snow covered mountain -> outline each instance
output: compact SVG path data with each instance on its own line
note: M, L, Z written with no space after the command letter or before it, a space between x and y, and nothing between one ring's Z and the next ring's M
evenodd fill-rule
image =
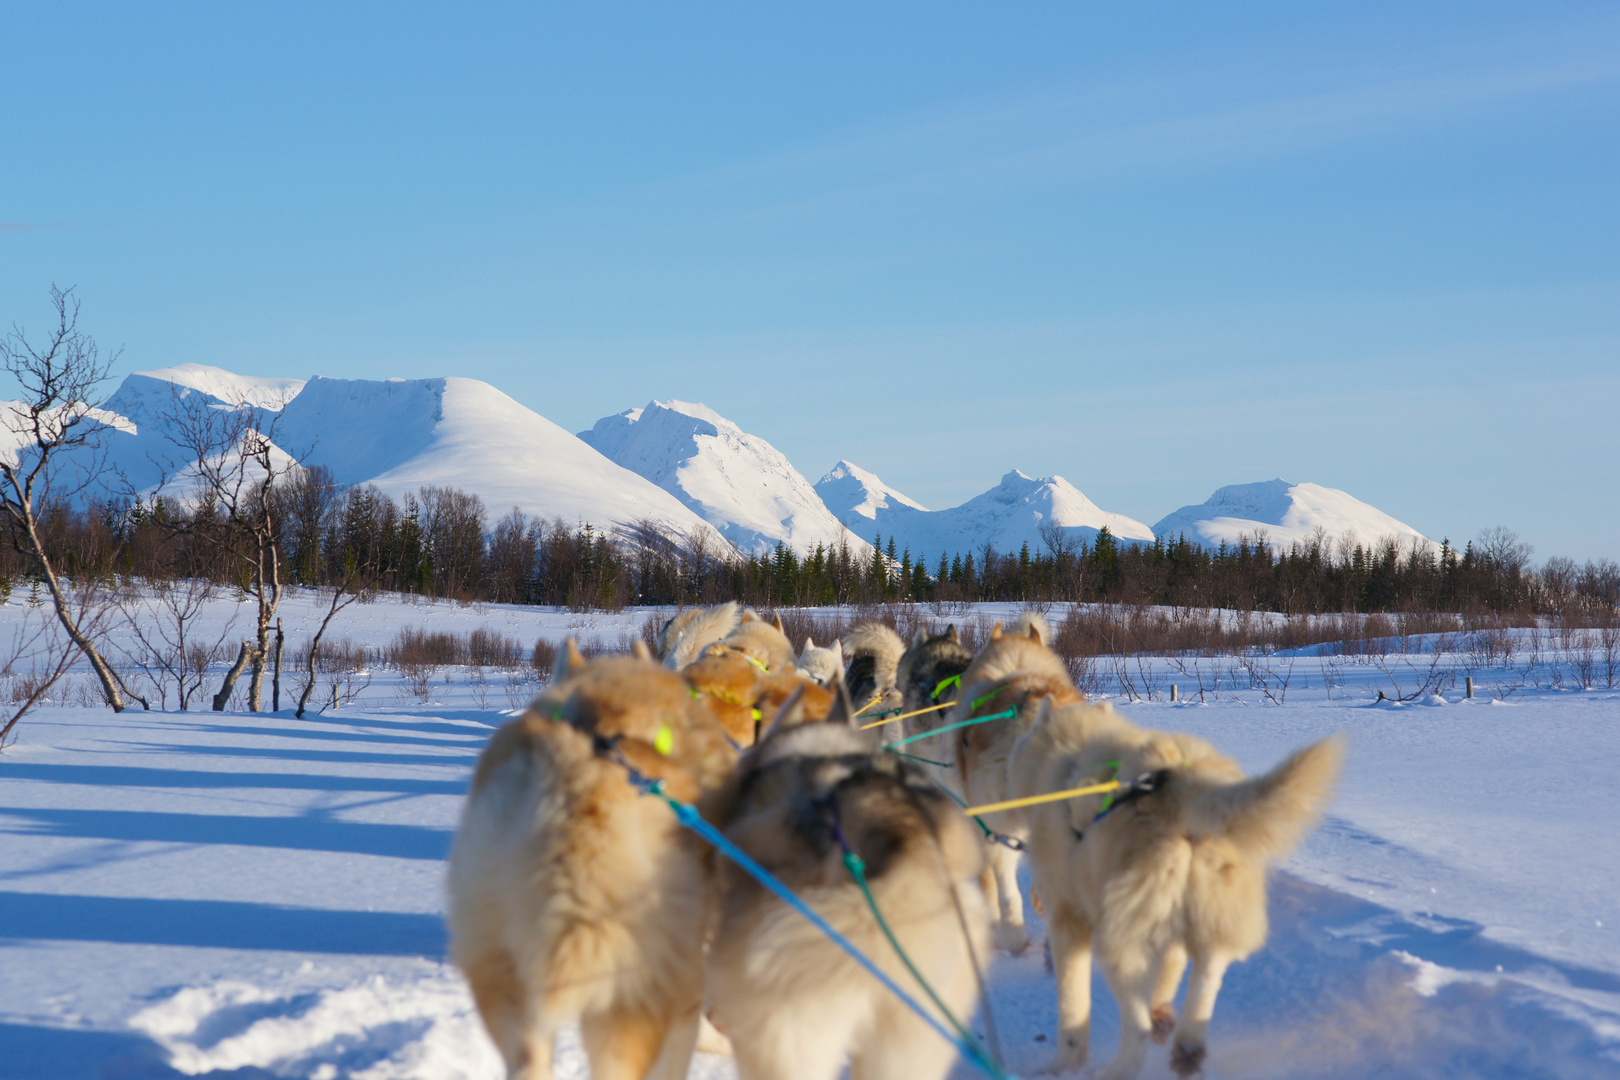
M816 485L835 515L866 538L880 533L885 542L892 536L898 548L909 548L914 557L924 557L931 566L941 553L952 554L977 550L989 542L1000 552L1017 552L1026 542L1032 551L1045 550L1040 528L1046 523L1056 524L1070 539L1091 541L1105 525L1119 540L1152 541L1154 533L1144 524L1119 514L1103 511L1060 476L1033 478L1013 469L994 488L952 509L930 511L881 482L877 476L844 460Z
M647 519L684 534L710 526L665 491L612 462L568 432L488 384L470 379L384 380L290 379L244 376L202 365L189 364L130 375L100 409L106 430L100 495L150 491L184 461L184 451L169 439L164 417L195 394L210 408L254 407L273 419L275 445L310 465L327 465L342 484L371 483L396 498L425 485L453 486L481 497L492 523L516 505L528 515L606 528ZM184 486L183 477L165 490Z
M275 433L278 444L306 456L308 465L326 465L342 483L370 483L396 498L425 485L453 486L482 497L492 522L515 506L532 516L562 519L571 526L585 521L602 528L649 519L684 534L708 526L672 496L630 471L620 467L565 430L485 382L457 377L417 380L342 380L316 377L283 410Z
M1354 543L1370 546L1387 537L1428 542L1417 530L1341 490L1310 483L1292 484L1280 478L1271 481L1222 487L1202 504L1183 507L1159 521L1152 530L1168 542L1184 533L1191 541L1209 546L1235 542L1241 534L1252 538L1263 531L1274 550L1285 549L1294 542L1305 543L1319 527L1328 539L1338 542L1348 534Z
M763 554L780 542L801 553L820 543L832 546L847 538L853 550L867 549L859 535L852 535L783 454L764 439L748 433L704 405L670 400L603 418L579 436L611 460L665 490L703 518L742 551Z
M862 520L876 523L880 514L901 512L906 510L927 512L927 508L885 484L874 474L846 460L840 461L815 484L815 491L832 513L856 532L870 531Z

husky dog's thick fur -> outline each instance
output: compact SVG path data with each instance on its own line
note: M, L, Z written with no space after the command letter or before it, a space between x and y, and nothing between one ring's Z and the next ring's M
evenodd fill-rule
M665 623L657 639L658 660L673 670L681 670L696 660L708 646L723 639L737 627L742 613L737 603L730 602L716 606L685 608Z
M1061 706L1082 700L1082 695L1072 686L1065 663L1044 644L1051 632L1039 615L1022 617L1011 634L1004 634L999 623L992 629L991 640L963 674L956 706L944 722L953 723L1015 709L1015 716L961 728L956 739L956 761L964 797L972 807L1009 799L1008 763L1016 741L1034 721L1041 702L1048 697ZM1000 843L991 846L986 891L994 893L1000 917L995 929L995 945L1016 953L1028 945L1022 898L1016 879L1018 852ZM983 821L998 833L1022 841L1028 828L1023 810L1007 810L984 816Z
M844 674L842 643L835 640L830 647L816 647L812 637L807 636L804 648L797 660L796 669L799 674L823 685L836 681L842 681Z
M1011 771L1013 797L1064 790L1113 779L1152 777L1152 791L1106 800L1101 794L1042 804L1025 809L1034 887L1043 904L1058 982L1060 1038L1053 1070L1078 1069L1088 1054L1092 949L1119 1005L1123 1029L1119 1053L1101 1075L1106 1080L1128 1080L1139 1072L1150 1035L1161 1040L1175 1030L1171 1063L1182 1076L1196 1071L1204 1055L1208 1024L1225 969L1260 948L1267 935L1265 874L1269 863L1287 853L1316 818L1339 773L1343 744L1330 738L1299 751L1265 775L1246 780L1238 766L1200 738L1138 729L1106 706L1046 701L1013 752ZM1192 970L1181 1018L1175 1020L1171 1002L1190 959Z
M523 716L497 730L480 758L448 865L448 914L452 957L469 982L477 1008L512 1077L540 1080L551 1076L553 1035L559 1025L578 1018L594 1080L678 1079L686 1074L701 1007L703 934L712 898L708 860L661 801L639 794L618 758L663 781L674 797L691 800L721 784L735 759L712 715L679 676L655 665L643 647L636 658L608 658L586 665L571 638L559 658L552 685Z
M704 651L708 654L726 651L741 653L756 662L764 673L773 674L793 671L796 656L787 638L779 615L770 623L765 622L751 609L745 609L738 625L716 644L712 644Z
M704 806L706 815L903 986L919 991L882 935L844 861L840 838L863 859L877 905L924 976L959 1018L970 1014L976 989L973 965L985 952L987 909L977 883L984 847L972 825L932 784L844 722L854 708L845 695L827 724L775 725L763 741L744 756L733 778ZM807 921L736 867L721 867L722 896L708 964L712 1014L731 1040L741 1080L834 1080L849 1057L851 1075L866 1080L937 1080L949 1070L955 1050Z
M842 640L842 650L847 664L845 683L857 708L868 715L899 707L900 694L896 686L898 664L905 651L905 643L894 630L882 623L869 622L856 625Z
M953 623L943 634L931 636L920 629L897 665L897 686L902 695L901 708L904 713L914 713L922 709L955 701L959 692L959 681L946 686L941 684L963 674L971 664L974 656L961 643L957 628ZM912 717L906 721L904 734L909 735L935 729L943 724L947 709L937 709ZM938 752L945 753L947 748L941 747Z

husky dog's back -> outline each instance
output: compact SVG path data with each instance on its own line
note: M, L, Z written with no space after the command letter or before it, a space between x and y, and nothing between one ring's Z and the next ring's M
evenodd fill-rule
M1043 900L1058 983L1059 1039L1055 1071L1080 1068L1087 1058L1092 949L1119 1004L1123 1030L1119 1054L1102 1074L1107 1080L1127 1080L1141 1069L1148 1037L1168 1037L1174 1024L1173 1066L1184 1075L1196 1070L1204 1054L1208 1025L1226 966L1255 952L1266 938L1265 876L1267 864L1287 853L1313 821L1332 789L1342 758L1342 744L1331 738L1302 749L1263 776L1246 780L1237 765L1197 737L1142 730L1105 705L1077 704L1059 707L1045 701L1031 730L1017 743L1010 769L1014 796L1043 794L1115 779L1129 783L1146 776L1152 790L1091 795L1029 807L1029 852L1035 889ZM1190 959L1192 971L1181 1018L1173 1018L1173 998Z
M959 1018L970 1014L976 986L972 967L985 948L987 910L976 881L984 849L968 820L928 781L842 721L851 709L846 698L838 716L826 723L778 727L743 758L736 773L705 810L732 838L902 985L916 988L883 936L843 861L843 843L863 859L876 903L929 983ZM834 1080L849 1057L852 1075L867 1080L936 1080L948 1072L955 1050L802 917L736 867L723 866L720 911L709 959L713 1014L733 1043L740 1080Z
M1026 617L1015 624L1015 633L1004 634L999 623L992 630L991 639L962 676L956 707L945 717L948 724L1011 711L1013 715L962 728L956 735L955 755L963 797L974 806L1005 801L1009 796L1008 762L1017 739L1033 722L1042 699L1049 698L1063 705L1082 698L1070 681L1065 663L1043 644L1051 633L1040 616ZM1022 898L1017 881L1018 852L1000 843L991 846L985 891L994 893L1000 916L995 931L996 946L1018 953L1028 945ZM1022 810L1006 810L983 816L986 825L1019 842L1025 836L1026 820Z
M551 686L524 716L498 729L480 759L450 858L447 879L451 957L467 978L480 1015L514 1079L550 1078L553 1035L560 1024L579 1019L594 1078L685 1077L702 999L702 935L692 931L707 922L710 893L705 861L661 802L639 795L620 760L664 781L672 795L689 800L720 784L733 759L717 724L680 678L645 659L610 658L585 666L570 639Z

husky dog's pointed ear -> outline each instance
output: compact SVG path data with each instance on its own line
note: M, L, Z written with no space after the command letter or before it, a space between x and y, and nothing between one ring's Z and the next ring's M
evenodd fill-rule
M842 647L842 642L835 640L834 644L831 648L836 666L839 672L838 681L842 684L842 674L844 666L844 661Z
M999 640L1002 636L1002 625L1001 621L997 621L992 628L990 635L990 640Z
M741 624L754 621L759 621L759 617L757 612L752 607L745 608L740 619Z
M851 698L847 687L842 680L837 680L836 691L836 699L826 718L826 723L842 723L852 728L857 728L856 710Z
M928 635L924 628L919 627L915 632L910 647L915 648L927 643Z
M653 658L649 647L643 639L638 638L633 641L631 649L632 654L635 659L646 662L652 662Z
M808 652L816 647L813 638L813 636L807 635L801 655Z
M946 639L953 644L960 644L960 638L957 626L955 623L949 625L945 635Z
M774 628L785 635L785 628L780 614L779 612L775 614L773 621Z
M557 683L570 677L586 666L586 661L579 649L576 639L570 635L566 640L563 648L557 655L553 668L551 682Z
M1038 642L1042 642L1042 637L1038 625L1032 620L1027 629L1027 637Z
M762 743L774 733L782 727L795 725L803 722L803 706L802 701L805 691L805 685L801 684L795 690L781 705L764 729L758 733L755 739L755 745Z

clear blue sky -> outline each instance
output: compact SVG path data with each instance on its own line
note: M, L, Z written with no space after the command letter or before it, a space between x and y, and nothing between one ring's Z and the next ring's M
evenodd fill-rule
M571 431L656 396L700 400L777 444L811 480L845 456L932 507L949 506L991 486L1007 468L1066 476L1102 506L1149 522L1224 485L1281 476L1343 488L1439 539L1506 523L1547 554L1620 557L1620 6L1608 4L1228 4L592 5L567 14L541 5L4 3L0 3L0 321L43 327L49 284L77 285L91 332L126 349L120 372L191 361L254 374L484 378Z

